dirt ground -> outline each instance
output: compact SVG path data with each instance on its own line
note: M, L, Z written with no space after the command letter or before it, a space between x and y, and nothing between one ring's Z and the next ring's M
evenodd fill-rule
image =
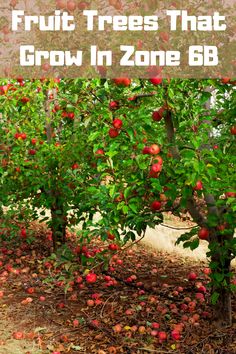
M162 249L156 250L155 246L139 243L132 248L114 254L108 269L94 268L98 280L92 284L85 282L85 276L91 266L78 266L83 271L75 270L71 275L65 263L48 258L51 244L47 237L47 230L37 225L32 228L36 239L31 245L21 239L16 245L15 241L4 241L0 250L0 288L2 292L0 300L1 321L0 330L0 354L50 354L56 351L61 353L112 354L145 354L149 353L210 354L236 354L236 297L233 298L233 312L234 324L232 328L220 331L212 321L212 313L209 303L209 291L207 285L209 278L204 271L207 266L206 260L196 257L187 257L179 251L172 253L175 235L166 233L166 227L158 229L164 240L162 245L158 235L151 230L148 237L154 237ZM203 301L196 300L199 285L206 287L203 293ZM181 337L177 340L172 339L172 331L177 328ZM195 272L197 277L196 281L188 281L189 272ZM168 339L161 341L158 336L160 331L165 332ZM68 241L73 250L74 242L73 237ZM89 246L93 249L100 247L100 243ZM156 332L153 324L158 323L159 328ZM67 293L63 292L68 281ZM166 252L167 247L171 253Z
M30 342L26 340L16 340L11 336L15 331L18 324L14 319L10 321L11 311L15 312L14 309L8 307L1 303L0 314L0 354L21 354L29 352L33 354L43 354L38 345L34 342Z

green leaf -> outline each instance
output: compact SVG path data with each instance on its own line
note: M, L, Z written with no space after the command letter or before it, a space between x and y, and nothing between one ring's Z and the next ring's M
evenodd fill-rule
M89 143L91 141L93 141L99 137L100 133L99 131L94 131L96 132L91 133L88 138Z
M133 203L131 203L130 202L129 207L134 213L137 213L138 209L138 205Z
M129 209L130 208L126 205L124 205L122 209L124 214L127 214Z
M126 200L129 196L132 190L132 187L129 187L124 190L124 196Z
M211 301L214 306L217 302L219 298L220 294L219 293L215 291L215 293L214 291L212 295L211 296Z
M134 132L132 128L127 128L127 130L126 130L130 138L131 143L132 142L135 142Z
M68 272L71 266L71 263L66 263L64 266L65 270Z
M218 283L221 283L223 280L225 276L224 274L217 273L213 273L212 276Z
M115 193L116 186L114 185L113 184L110 188L109 193L110 197L113 198Z
M192 242L191 242L187 241L189 242L184 242L183 245L184 248L191 248L191 246Z
M79 351L84 349L80 346L76 345L70 345L70 348L76 351Z
M197 238L191 242L190 248L192 251L198 247L199 245L199 238Z
M201 105L205 104L211 97L213 95L209 92L203 91L201 94L200 99L199 101Z

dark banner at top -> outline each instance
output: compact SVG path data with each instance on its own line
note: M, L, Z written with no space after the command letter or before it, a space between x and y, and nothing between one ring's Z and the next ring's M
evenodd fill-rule
M12 77L23 76L28 78L47 77L79 77L90 78L98 76L111 78L124 76L144 78L156 77L171 78L205 78L236 77L235 42L236 24L235 20L236 6L235 1L157 1L153 0L139 1L106 0L102 1L51 0L47 1L35 0L27 0L23 1L11 0L0 5L1 11L0 23L1 39L0 62L0 77Z

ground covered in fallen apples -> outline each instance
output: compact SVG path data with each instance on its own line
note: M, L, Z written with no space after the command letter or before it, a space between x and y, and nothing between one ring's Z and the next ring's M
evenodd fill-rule
M106 270L101 262L97 268L94 264L81 266L80 261L97 255L101 249L109 249L109 244L114 246L114 240L98 241L93 244L77 247L72 234L68 232L68 242L75 258L71 259L70 252L63 251L59 258L49 257L51 245L50 234L43 225L34 224L31 229L20 233L17 237L11 237L12 232L6 228L0 229L1 236L0 257L0 354L39 354L62 353L112 354L179 353L183 354L214 353L231 354L236 353L236 297L233 298L233 312L234 324L232 328L221 330L213 323L207 287L209 281L207 264L167 253L154 251L138 244L123 250L108 250L114 255ZM98 276L93 284L85 280L90 268ZM188 280L195 275L189 273L196 273L196 280Z

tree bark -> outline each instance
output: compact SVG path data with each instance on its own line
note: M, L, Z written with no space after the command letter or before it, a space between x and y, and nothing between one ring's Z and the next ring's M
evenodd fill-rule
M216 291L219 295L217 302L214 306L214 320L218 327L225 327L232 326L232 312L231 297L232 297L230 289L230 277L225 277L226 284L221 284L223 285L219 288L215 288L213 285L212 292ZM225 261L224 266L220 261L220 255L213 255L212 257L212 262L216 262L220 265L216 271L222 274L229 274L231 270L231 255L230 253Z
M51 227L53 242L53 248L55 252L59 246L65 244L66 240L67 215L65 211L62 199L57 189L52 187L51 189L47 191L47 195L51 198L53 198L53 203L51 207ZM52 125L52 120L50 112L50 104L52 100L47 96L45 103L45 107L46 119L45 126L47 139L47 143L50 144L52 143L52 134L53 130ZM49 171L49 179L53 180L53 177L55 172L54 168ZM53 94L55 100L57 94L55 89L53 89Z
M58 246L65 244L66 240L66 238L67 216L64 210L63 205L59 199L60 198L56 198L56 202L51 208L51 226L53 242L53 246L54 250L57 250Z

